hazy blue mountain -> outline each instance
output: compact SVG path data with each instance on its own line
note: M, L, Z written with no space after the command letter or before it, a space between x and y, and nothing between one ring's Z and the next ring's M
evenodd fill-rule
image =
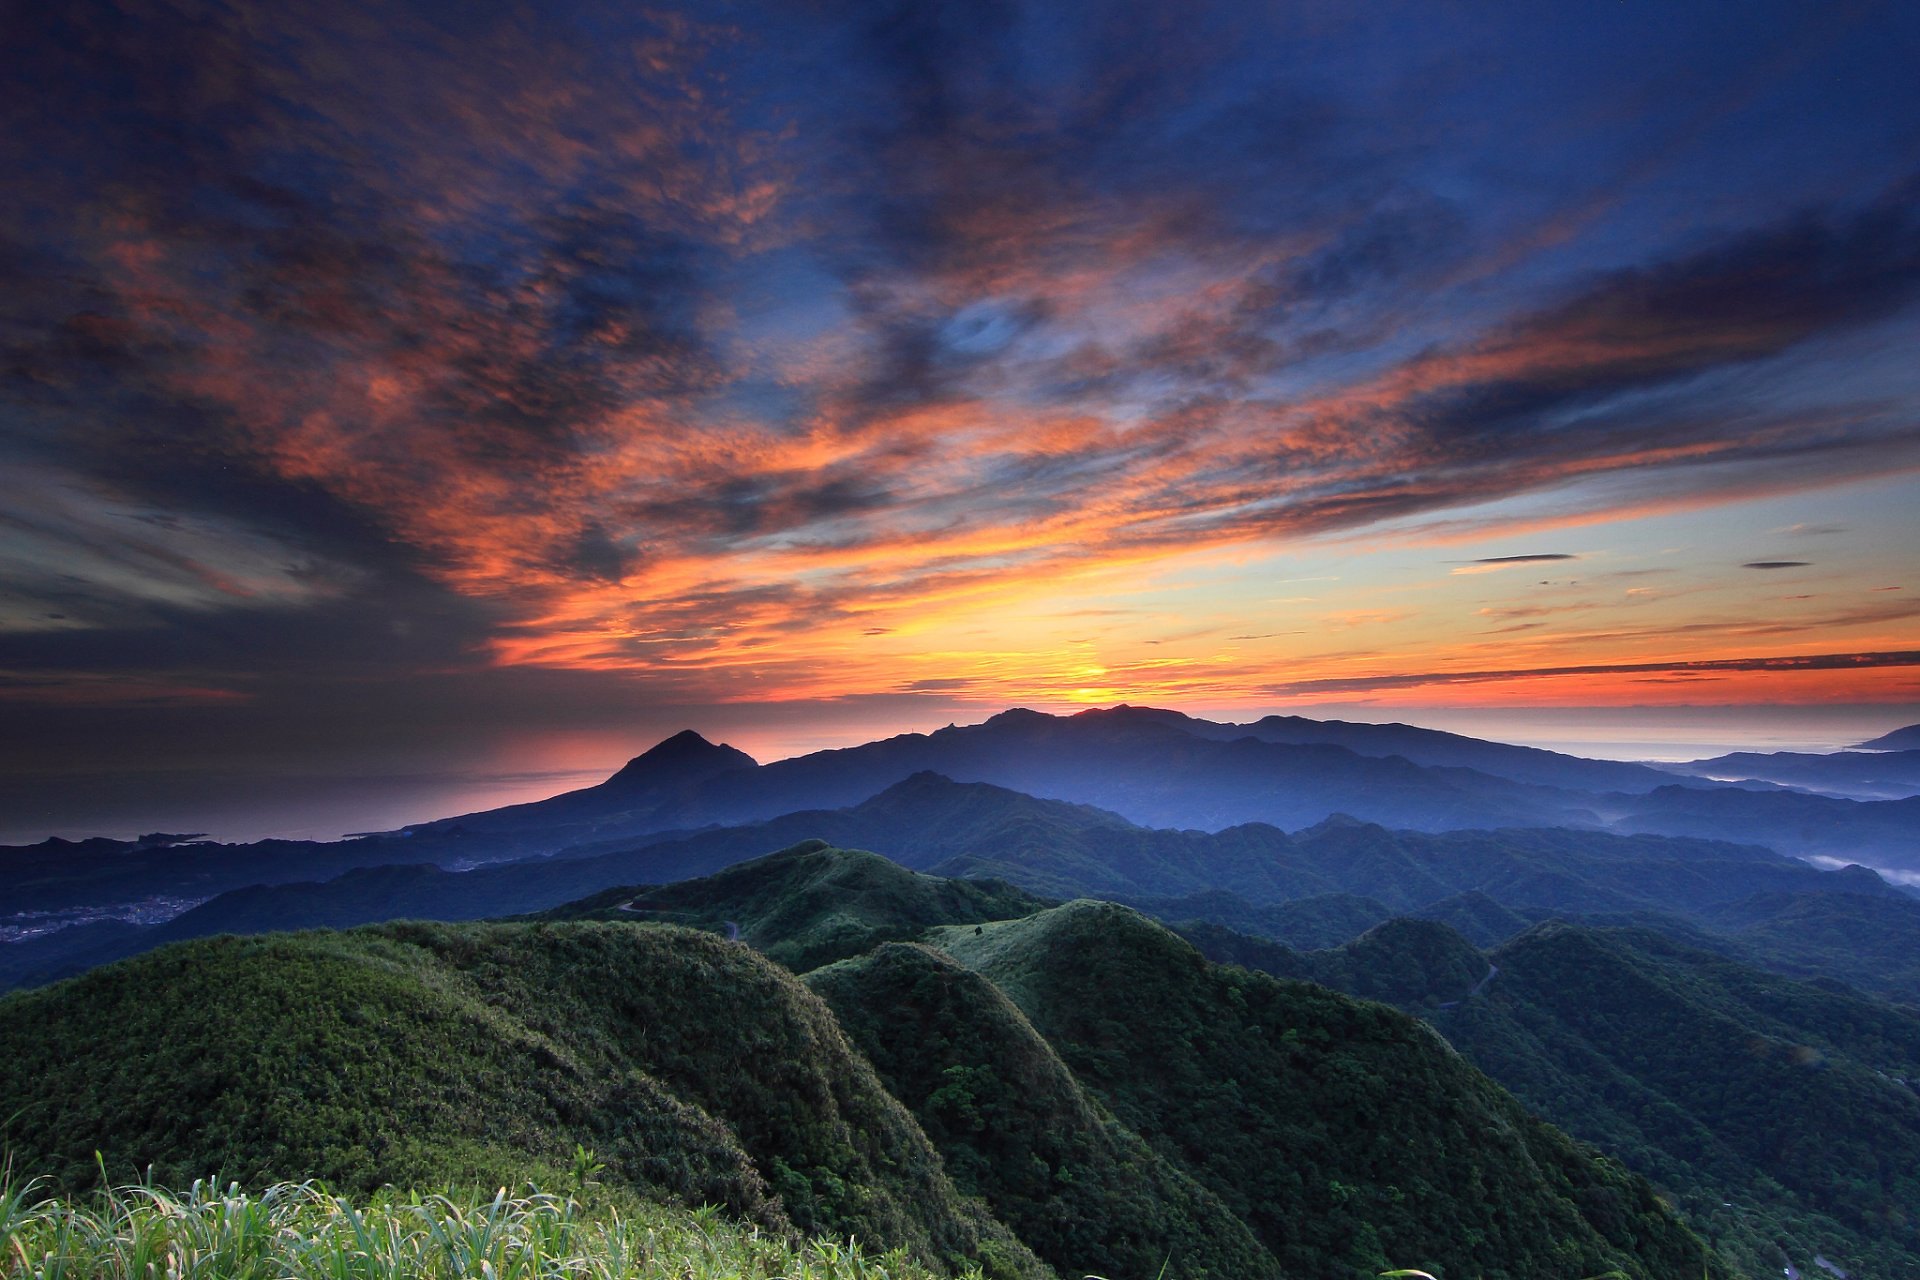
M1895 751L1920 750L1920 723L1897 729L1879 737L1857 744L1857 749L1866 750Z
M1792 792L1723 788L1706 790L1676 785L1639 796L1621 797L1608 809L1610 829L1681 836L1695 836L1761 843L1796 856L1825 858L1837 863L1853 862L1906 871L1920 871L1920 797L1881 801L1860 801Z
M0 944L0 992L21 985L36 985L74 974L146 948L152 929L114 918L78 924L17 941Z
M722 809L713 820L735 819L724 807L746 804L802 807L780 799L849 804L913 772L934 771L957 780L988 782L1036 795L1096 805L1148 826L1217 829L1243 822L1264 821L1287 828L1309 825L1336 811L1364 812L1391 825L1423 829L1506 824L1562 817L1567 807L1559 798L1494 775L1424 768L1403 759L1364 756L1334 744L1267 743L1245 736L1227 740L1197 735L1160 717L1109 712L1056 717L1010 710L980 725L915 735L765 766L754 779L716 779L709 792Z
M251 885L329 881L357 867L414 864L456 869L559 853L572 858L631 852L644 845L675 845L682 868L610 879L671 879L711 870L700 841L711 832L812 814L818 830L793 821L738 857L812 837L871 845L872 839L829 818L925 772L1105 810L1112 819L1160 830L1315 829L1338 815L1395 829L1433 832L1543 826L1708 837L1764 844L1791 855L1914 870L1920 841L1920 799L1874 802L1710 784L1680 785L1653 771L1392 725L1372 726L1277 717L1237 727L1147 708L1121 708L1057 717L1016 709L977 725L897 737L759 766L744 753L683 731L636 758L603 783L536 802L427 822L365 838L326 844L273 841L238 847L190 840L53 842L0 851L0 886L20 911L92 908L156 897L197 901ZM1238 860L1233 877L1213 872L1181 880L1158 843L1131 838L1132 864L1101 857L1082 863L1035 891L1178 895L1223 887L1257 900L1351 891L1343 882L1279 881L1259 858ZM979 829L969 799L957 799L950 819L962 830ZM984 844L950 840L939 846L950 856L979 855ZM1055 843L1048 818L1039 818L1030 844ZM1256 854L1269 837L1257 834L1248 844Z
M1567 757L1398 726L1361 726L1273 717L1250 726L1223 725L1154 709L1125 707L1061 717L1014 709L978 725L896 737L753 767L723 749L685 744L701 760L701 771L631 790L593 788L495 814L470 815L416 828L428 834L461 829L500 836L508 823L528 846L607 845L673 830L764 821L783 813L851 806L916 773L928 772L1109 810L1136 824L1155 828L1219 830L1254 822L1297 831L1340 813L1397 829L1432 831L1554 825L1764 842L1786 853L1887 866L1908 866L1920 841L1920 802L1863 802L1711 784L1680 785L1660 770ZM1377 752L1402 747L1418 756L1365 754L1345 742ZM652 775L642 756L629 769L643 782ZM1316 734L1345 741L1296 741Z
M1824 973L1879 990L1904 991L1912 968L1902 909L1920 914L1920 905L1867 870L1825 872L1755 845L1556 829L1431 833L1393 830L1343 817L1291 834L1261 823L1214 832L1144 829L1097 808L1035 798L995 786L918 774L850 808L789 814L768 822L656 838L634 846L493 864L454 874L431 865L362 867L323 882L251 886L222 893L163 925L0 953L0 982L29 986L171 941L220 933L363 924L398 918L457 920L533 913L616 886L672 884L809 840L872 850L910 868L975 879L999 879L1043 897L1097 896L1132 901L1167 920L1199 919L1311 947L1350 938L1391 915L1431 915L1459 923L1474 939L1491 943L1548 914L1626 918L1674 917L1714 931L1758 929L1752 920L1729 926L1717 913L1758 896L1784 904L1800 894L1898 898L1899 908L1872 916L1880 984L1863 982L1862 962L1846 957L1843 924L1818 936L1783 927L1755 932L1754 955L1767 955L1777 940L1790 972ZM1825 910L1843 920L1859 911L1845 905Z
M1399 723L1378 724L1274 715L1244 725L1217 725L1204 721L1190 721L1188 730L1204 736L1251 736L1266 742L1306 744L1329 742L1368 756L1399 756L1420 765L1466 768L1515 780L1571 790L1602 792L1649 791L1672 782L1659 768L1634 763L1589 759L1558 752L1496 742Z
M630 761L602 783L545 799L413 825L403 829L411 835L442 833L534 834L539 843L551 846L553 841L573 843L589 840L604 829L651 832L680 825L676 816L692 803L701 785L723 774L755 771L759 766L752 757L730 746L712 743L688 729L669 737Z
M55 838L29 846L0 846L0 888L11 911L54 911L86 904L123 904L151 898L199 899L249 884L282 883L334 876L358 866L434 862L456 856L444 845L425 840L354 840L327 842L269 840L239 845L204 841L144 838L130 841L99 839L72 841Z
M1878 800L1906 798L1920 793L1920 749L1848 751L1825 754L1783 752L1767 753L1742 752L1661 767L1665 770L1713 780L1755 780L1818 791L1847 798Z

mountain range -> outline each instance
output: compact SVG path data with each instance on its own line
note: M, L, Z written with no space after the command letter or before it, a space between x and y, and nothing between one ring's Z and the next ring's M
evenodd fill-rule
M317 1176L350 1188L556 1171L572 1144L589 1144L613 1180L638 1192L714 1204L768 1229L850 1234L936 1265L977 1265L993 1276L1138 1275L1360 1277L1404 1263L1441 1276L1540 1276L1730 1274L1640 1180L1537 1120L1409 1016L1315 986L1212 965L1172 933L1123 906L1080 901L1003 920L928 926L794 976L744 943L839 939L800 947L821 961L868 941L833 924L840 893L752 916L748 909L827 878L939 914L982 901L877 858L809 845L687 893L755 920L740 942L596 905L626 917L480 925L407 924L183 943L0 1004L0 1100L16 1160L82 1184L99 1149L111 1168L153 1167L155 1178Z
M1141 826L1214 831L1253 822L1299 831L1339 814L1395 829L1436 831L1536 827L1713 838L1766 845L1788 855L1920 875L1920 796L1868 801L1778 788L1766 783L1727 784L1640 765L1591 760L1416 728L1272 717L1245 725L1220 724L1158 709L1121 707L1059 718L1015 709L976 725L908 735L766 764L689 731L668 738L595 786L525 804L414 824L392 831L336 842L265 841L237 846L160 833L135 840L52 841L0 849L0 881L15 912L77 920L150 899L198 901L248 885L327 880L362 867L412 865L457 869L530 857L618 852L708 828L768 821L786 814L855 806L922 771L1102 808Z
M1909 1205L1920 1196L1920 895L1901 883L1919 799L1841 794L1900 774L1901 737L1826 757L1753 754L1656 767L1569 757L1414 728L1272 717L1243 726L1126 707L1064 718L1010 711L981 724L766 764L688 732L667 739L594 788L342 842L225 845L169 834L0 850L16 940L0 944L0 986L37 987L2 1004L4 1142L48 1171L80 1181L96 1146L166 1170L325 1178L348 1186L556 1174L573 1145L591 1146L635 1193L717 1204L772 1231L836 1231L993 1275L1172 1273L1353 1276L1409 1264L1439 1275L1562 1275L1771 1274L1821 1258L1855 1275L1908 1274L1920 1261ZM741 1075L707 1050L745 1018L771 1058L791 1057L813 1076ZM118 1058L102 1018L164 1043L158 1057ZM367 1027L401 1028L410 1045L373 1047ZM1479 1205L1494 1186L1511 1212L1491 1221ZM195 1100L168 1121L163 1086ZM796 1117L832 1097L818 1131Z
M1718 1245L1756 1276L1817 1255L1866 1265L1868 1274L1903 1274L1920 1254L1920 1227L1902 1211L1920 1191L1920 1013L1858 992L1833 979L1791 980L1719 951L1703 951L1648 928L1544 921L1484 950L1445 922L1395 917L1331 947L1304 950L1212 923L1177 923L1172 930L1207 958L1385 1003L1422 1017L1473 1063L1546 1118L1655 1180ZM887 1079L897 1058L924 1059L926 1042L966 1045L972 1037L935 1018L900 1028L901 989L945 988L958 981L908 943L926 942L992 977L1021 1009L1033 1010L1041 992L1082 1016L1088 990L1126 989L1129 1009L1160 979L1117 953L1174 951L1165 937L1131 912L1082 900L1056 910L992 882L957 882L814 841L692 881L614 891L543 913L541 920L655 920L730 931L830 993L852 973L886 972L886 998L864 1005L828 998ZM1113 951L1113 973L1077 985L1048 950L1063 912ZM937 1091L945 1082L922 1061L909 1097ZM1121 1016L1178 1027L1181 1020L1152 1004ZM891 1038L872 1048L874 1010L887 1010ZM982 1144L1001 1127L983 1123L964 1140Z
M1726 948L1789 974L1833 977L1901 998L1920 999L1920 898L1861 867L1829 872L1757 845L1557 828L1441 832L1398 831L1340 816L1291 834L1262 823L1215 831L1146 829L1104 810L921 773L845 809L803 811L756 823L660 836L602 853L590 846L453 873L426 862L364 867L324 881L255 885L222 893L161 924L141 926L102 921L0 946L0 983L29 985L173 941L222 933L351 926L398 918L463 920L532 912L619 885L671 884L812 838L874 851L915 869L976 880L995 879L1053 899L1090 896L1127 901L1167 920L1202 919L1280 938L1289 934L1273 913L1323 920L1331 911L1350 926L1335 942L1396 914L1438 914L1489 946L1549 915L1663 923L1695 943Z

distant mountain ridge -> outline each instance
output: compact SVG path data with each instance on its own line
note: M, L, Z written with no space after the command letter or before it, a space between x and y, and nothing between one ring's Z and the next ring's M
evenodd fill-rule
M1545 822L1564 814L1565 801L1530 784L1467 770L1416 765L1403 757L1366 755L1332 743L1274 742L1168 712L1125 707L1060 717L1014 708L979 724L895 737L756 766L739 752L725 758L735 766L691 778L676 766L687 745L667 756L676 768L639 756L606 783L540 801L409 826L413 834L443 833L457 828L486 834L547 826L567 833L569 844L659 832L763 820L785 812L853 805L916 773L931 772L1115 810L1136 823L1216 828L1254 819L1288 827L1309 825L1340 809L1363 810L1381 822L1422 829ZM1647 788L1673 779L1648 770Z
M1898 729L1876 738L1857 744L1857 749L1862 750L1897 751L1920 750L1920 723Z
M489 865L456 874L429 864L363 867L324 882L257 886L225 892L160 926L74 929L0 948L0 987L42 982L172 941L216 933L359 925L397 918L457 920L535 912L618 886L673 884L808 841L874 851L914 870L973 880L996 879L1047 899L1095 896L1133 902L1168 920L1205 919L1246 932L1297 940L1286 917L1324 929L1336 916L1351 928L1321 944L1348 938L1394 914L1433 915L1492 945L1546 915L1664 917L1697 929L1731 932L1791 973L1827 973L1879 989L1920 992L1920 902L1863 868L1831 873L1756 846L1708 840L1540 828L1438 833L1398 831L1340 816L1291 834L1262 823L1211 832L1140 828L1111 812L922 772L848 809L799 811L772 820L554 856ZM1724 914L1763 899L1804 921L1824 912L1825 932L1773 927L1766 911L1729 923ZM1850 920L1876 943L1866 952L1846 941Z
M896 737L760 765L745 753L684 730L636 757L600 784L537 801L440 819L341 842L264 841L251 845L190 842L57 841L0 850L0 887L17 909L95 918L88 909L155 898L197 901L243 886L331 879L356 868L408 864L456 869L550 854L589 855L687 839L706 829L772 821L786 814L849 809L922 772L1100 808L1140 826L1218 831L1254 822L1298 832L1340 814L1391 828L1426 831L1553 827L1719 838L1768 845L1790 855L1920 871L1920 799L1871 801L1680 780L1667 770L1573 757L1416 728L1273 716L1247 725L1221 724L1165 710L1124 706L1057 717L1016 708L976 725Z
M918 772L1107 809L1140 826L1218 830L1255 821L1294 831L1342 813L1391 828L1430 831L1546 826L1716 837L1766 844L1790 854L1920 870L1920 802L1847 800L1825 795L1768 795L1701 779L1682 784L1669 769L1581 758L1396 724L1374 725L1274 716L1246 725L1221 724L1167 710L1124 706L1060 716L1013 708L976 725L905 735L756 766L744 754L699 742L713 770L695 778L653 770L642 755L621 770L622 789L601 785L545 801L409 827L411 833L531 831L548 823L543 851L659 837L663 832L764 821L783 813L851 806Z
M1903 799L1920 793L1920 749L1855 750L1823 754L1786 752L1764 753L1742 752L1661 767L1670 771L1712 780L1754 780L1817 791L1835 797L1876 800Z

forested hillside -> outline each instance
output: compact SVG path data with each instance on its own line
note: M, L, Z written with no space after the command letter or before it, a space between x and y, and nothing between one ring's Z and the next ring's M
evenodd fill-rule
M1315 987L1209 965L1175 936L1129 909L1082 903L1048 910L1003 888L943 882L868 856L809 846L676 891L674 907L802 962L849 953L809 979L828 1004L741 941L646 919L609 899L579 907L622 919L451 926L419 924L183 943L0 1003L0 1109L16 1164L85 1186L100 1150L113 1177L146 1167L176 1185L209 1172L250 1182L318 1176L339 1187L554 1184L590 1148L610 1185L693 1204L711 1202L772 1231L853 1233L875 1250L901 1246L930 1266L980 1265L997 1277L1085 1274L1362 1278L1394 1263L1443 1276L1579 1279L1613 1269L1637 1280L1721 1269L1644 1183L1538 1122L1407 1015ZM942 950L881 940L901 933L926 935ZM982 918L992 908L1026 913L1011 923Z

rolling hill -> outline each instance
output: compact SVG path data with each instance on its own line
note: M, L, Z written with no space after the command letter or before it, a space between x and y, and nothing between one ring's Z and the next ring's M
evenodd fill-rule
M1461 1051L1555 1123L1617 1155L1683 1196L1694 1219L1758 1272L1827 1256L1852 1274L1906 1274L1920 1257L1920 1228L1908 1211L1920 1198L1920 1018L1840 987L1780 979L1723 956L1690 950L1643 930L1600 930L1548 922L1515 938L1491 954L1500 974L1479 997L1430 1016Z
M1358 1274L1406 1265L1445 1275L1528 1276L1646 1270L1660 1276L1687 1274L1703 1262L1698 1242L1674 1225L1650 1188L1537 1121L1414 1020L1380 1005L1358 1002L1313 985L1208 964L1192 947L1145 917L1118 905L1079 901L1016 921L936 929L929 942L1004 991L1092 1092L1126 1124L1235 1210L1290 1275L1325 1273L1329 1261ZM1126 999L1087 998L1098 991L1126 992Z
M853 1234L884 1249L901 1245L935 1266L971 1258L1006 1276L1038 1275L1044 1268L1002 1227L958 1195L914 1119L888 1094L822 1003L770 960L699 931L592 923L526 925L409 925L183 943L0 1003L0 1111L16 1166L86 1185L98 1149L117 1178L151 1169L163 1185L211 1175L248 1182L316 1178L356 1191L446 1183L516 1186L531 1176L559 1186L576 1143L604 1160L609 1183L694 1204L712 1203L768 1229Z
M1210 966L1173 935L1127 909L1075 903L1008 921L924 927L926 915L984 908L1001 889L940 883L875 858L810 847L682 889L677 909L722 914L756 902L765 943L839 937L836 895L807 892L824 878L868 887L862 927L882 934L918 926L941 951L891 941L813 972L820 999L748 947L672 923L582 920L457 926L422 924L186 942L0 1003L0 1099L17 1162L84 1183L96 1148L120 1171L152 1164L157 1178L317 1176L347 1188L559 1178L576 1142L600 1155L609 1181L643 1194L714 1203L769 1230L847 1233L943 1267L969 1260L1008 1278L1157 1261L1170 1276L1281 1275L1355 1280L1394 1261L1448 1275L1583 1277L1611 1268L1647 1280L1701 1266L1701 1247L1645 1186L1538 1122L1405 1015L1313 987Z

